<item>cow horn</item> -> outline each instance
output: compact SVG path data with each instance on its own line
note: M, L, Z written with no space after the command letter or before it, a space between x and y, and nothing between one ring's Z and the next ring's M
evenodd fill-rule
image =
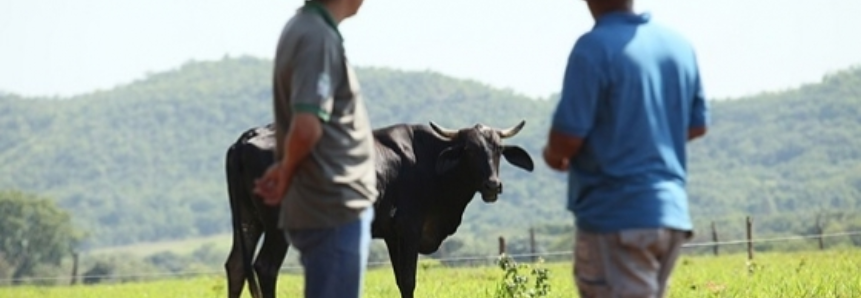
M517 134L523 128L525 124L525 120L521 120L521 122L515 126L507 129L501 130L499 132L499 136L504 139L509 138Z
M458 131L454 130L443 128L438 125L432 121L430 121L430 125L435 132L447 138L453 138L457 135Z

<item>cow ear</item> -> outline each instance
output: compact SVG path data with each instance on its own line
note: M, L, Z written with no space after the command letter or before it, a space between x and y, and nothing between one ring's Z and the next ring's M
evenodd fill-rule
M525 150L520 147L516 146L503 146L502 154L508 162L516 166L526 170L530 172L534 170L534 165L533 161L530 156Z
M445 149L438 155L436 162L436 170L437 174L443 174L447 172L457 166L460 161L463 151L461 146L453 146Z

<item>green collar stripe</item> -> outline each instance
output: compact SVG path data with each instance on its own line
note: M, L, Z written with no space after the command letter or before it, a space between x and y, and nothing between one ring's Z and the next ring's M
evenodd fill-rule
M295 110L295 113L309 113L314 115L321 119L324 122L328 122L331 117L331 115L318 106L316 105L304 103L297 103L292 106Z
M343 39L337 25L328 9L322 4L320 2L311 0L313 1L305 1L305 4L303 8L307 11L312 11L316 13L321 16L328 25L337 33L339 37L343 40Z

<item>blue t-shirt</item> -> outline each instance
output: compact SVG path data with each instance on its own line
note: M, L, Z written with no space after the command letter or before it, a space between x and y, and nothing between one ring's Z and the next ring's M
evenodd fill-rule
M593 29L579 38L571 52L564 76L564 84L560 100L553 116L553 128L562 133L583 138L585 142L579 153L570 162L567 208L575 214L577 228L595 232L612 232L624 229L665 227L686 230L692 229L686 190L686 143L689 128L706 126L708 119L708 107L704 97L695 53L691 45L677 33L650 21L650 15L617 12L605 15L598 19Z

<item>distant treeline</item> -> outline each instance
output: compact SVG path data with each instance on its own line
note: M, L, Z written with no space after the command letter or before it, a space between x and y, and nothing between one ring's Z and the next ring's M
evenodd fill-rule
M55 199L79 230L87 233L79 249L204 236L229 232L230 220L224 172L224 151L246 129L271 122L271 61L243 57L207 62L190 62L174 70L154 74L130 84L61 100L0 95L0 188L16 189ZM786 91L722 101L711 101L713 119L708 136L691 144L689 164L691 207L698 224L697 236L710 237L710 221L717 221L730 239L742 228L740 219L747 215L764 219L756 225L758 235L789 235L809 232L816 212L857 214L861 205L861 69L851 69L824 77L821 82ZM357 69L375 127L401 122L426 123L431 120L448 127L469 126L479 122L498 127L510 126L525 118L527 124L523 131L509 142L525 146L539 165L534 173L521 172L504 163L501 168L506 190L498 202L490 205L476 199L470 206L457 236L467 243L462 250L494 251L496 237L503 235L515 241L531 227L568 226L574 221L565 209L564 176L550 171L540 161L540 148L544 144L549 116L558 97L530 98L473 81L461 80L430 72L409 72L375 68ZM831 215L827 228L837 230L859 227L857 221ZM541 244L549 249L567 247L561 239Z

